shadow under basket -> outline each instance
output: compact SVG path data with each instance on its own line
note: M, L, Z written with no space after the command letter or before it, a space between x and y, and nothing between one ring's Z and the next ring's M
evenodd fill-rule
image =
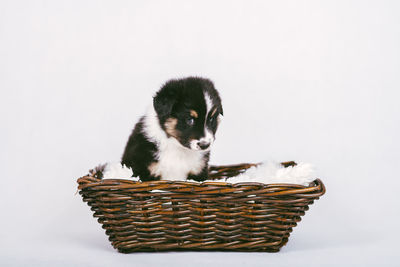
M170 181L166 180L142 182L120 179L98 179L95 170L89 175L78 179L79 191L83 199L90 207L98 221L106 231L113 247L124 253L143 251L192 250L260 251L276 252L287 243L289 235L313 202L325 193L325 188L321 180L317 179L308 186L285 184L239 183L233 184L219 181L202 183L185 181ZM209 179L228 179L257 164L239 164L226 166L210 166ZM286 167L296 164L293 162L281 163Z

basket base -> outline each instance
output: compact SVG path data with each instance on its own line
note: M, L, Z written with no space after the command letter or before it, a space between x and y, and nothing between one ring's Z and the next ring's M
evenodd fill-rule
M130 253L139 252L170 252L174 251L178 252L187 252L191 251L204 252L204 251L223 252L262 252L274 253L279 252L282 247L285 246L288 241L288 237L284 237L278 245L270 246L261 246L253 248L209 248L203 247L205 248L181 248L177 247L181 244L175 243L171 243L170 245L176 248L165 248L143 247L128 248L124 247L115 247L118 251L118 252L126 254Z

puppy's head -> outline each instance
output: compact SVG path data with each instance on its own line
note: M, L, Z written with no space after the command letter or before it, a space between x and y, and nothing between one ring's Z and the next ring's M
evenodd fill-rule
M154 108L157 114L159 122L163 130L166 132L167 136L175 138L185 147L195 150L208 150L215 139L215 134L219 123L220 117L223 113L220 96L210 80L196 77L190 77L188 78L168 81L157 93L153 101Z

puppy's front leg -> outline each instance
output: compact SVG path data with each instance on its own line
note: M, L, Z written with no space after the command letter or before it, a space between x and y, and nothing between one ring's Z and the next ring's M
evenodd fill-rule
M202 171L198 174L194 175L196 174L189 174L187 178L189 180L194 180L199 182L204 181L208 179L208 166L204 167Z

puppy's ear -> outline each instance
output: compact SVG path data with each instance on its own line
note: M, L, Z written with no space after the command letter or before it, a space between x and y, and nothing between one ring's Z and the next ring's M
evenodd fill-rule
M175 86L174 81L170 81L166 83L156 95L153 99L153 105L156 112L160 120L160 121L164 121L169 117L170 117L172 110L176 102L178 97L177 94L178 90L176 84Z
M219 114L223 116L223 109L221 103L218 108L218 110Z

